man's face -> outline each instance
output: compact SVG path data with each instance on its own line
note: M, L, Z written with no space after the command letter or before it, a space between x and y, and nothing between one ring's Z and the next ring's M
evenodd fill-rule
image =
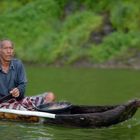
M1 60L8 62L10 62L14 55L14 49L11 42L7 40L2 42L4 43L3 44L1 48L0 46L0 56Z

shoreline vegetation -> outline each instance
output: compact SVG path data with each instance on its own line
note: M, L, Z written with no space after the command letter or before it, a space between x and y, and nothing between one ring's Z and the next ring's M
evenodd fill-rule
M39 67L37 66L44 67L63 67L67 66L69 67L84 68L94 68L109 69L131 69L140 70L140 58L132 58L126 61L110 61L102 63L92 63L88 61L84 60L79 61L75 62L72 64L70 64L66 65L61 62L57 61L56 63L50 64L43 63L27 62L23 62L28 66L35 66Z
M25 62L31 64L43 65L50 66L67 66L67 65L79 67L89 67L112 68L129 68L140 69L140 28L139 24L140 18L140 1L124 0L126 1L118 0L117 1L111 0L105 0L101 1L95 0L30 0L13 0L12 3L8 0L0 0L0 39L7 38L11 39L15 43L16 49L16 57L20 58Z

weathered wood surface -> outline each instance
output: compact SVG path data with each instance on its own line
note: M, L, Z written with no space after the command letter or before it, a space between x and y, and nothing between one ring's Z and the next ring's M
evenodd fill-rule
M108 106L93 106L77 105L73 105L69 113L63 114L57 114L55 119L44 118L43 121L44 124L52 124L72 126L81 127L89 127L93 128L106 127L111 125L120 123L121 122L131 118L136 112L138 108L140 105L140 101L138 100L134 100L125 104L120 105ZM9 120L23 121L30 122L38 122L40 121L40 117L30 116L26 116L8 113L0 113L0 119Z
M57 124L62 125L74 126L81 127L89 127L93 128L106 127L111 125L116 124L131 118L136 112L138 107L139 107L140 101L136 100L132 100L134 101L129 102L126 104L115 106L73 106L73 108L71 110L71 114L64 114L56 115L56 119L55 120L51 119L47 119L46 118L45 123Z

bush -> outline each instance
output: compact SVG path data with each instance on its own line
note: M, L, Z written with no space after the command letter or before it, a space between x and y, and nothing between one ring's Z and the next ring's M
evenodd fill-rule
M37 59L36 57L36 53L34 53L35 47L34 49L34 44L36 44L39 38L40 41L41 36L43 36L46 32L51 30L51 29L55 28L55 21L58 20L58 19L60 12L59 13L60 10L54 0L43 0L40 2L41 1L36 1L28 4L15 12L11 13L7 13L0 16L0 28L4 30L0 30L0 36L1 38L5 37L6 38L10 38L15 42L16 42L17 55L21 57L22 59L29 60L31 59L31 61Z
M102 20L102 18L89 11L85 11L81 12L78 12L68 17L67 18L63 24L62 28L59 34L58 33L58 38L56 42L52 48L52 56L54 60L61 59L65 58L64 59L64 60L66 63L70 63L76 60L84 55L86 55L86 51L88 48L87 44L89 40L90 33L97 28L101 26Z
M134 48L139 48L139 39L140 29L139 25L140 3L139 1L125 0L126 1L119 0L115 1L111 0L105 0L101 1L95 0L76 0L78 1L70 0L20 0L13 0L12 3L8 0L1 0L0 3L1 7L0 12L0 38L9 38L15 42L16 48L16 55L25 61L37 62L44 63L54 63L57 61L67 64L72 63L82 58L90 59L95 62L103 62L120 57L120 58L124 55L128 56L127 54L129 49ZM103 40L99 44L95 44L90 38L92 33L98 33L98 30ZM109 26L113 30L107 34L103 34L102 29Z
M120 57L126 54L126 53L128 49L129 48L136 47L134 48L140 47L140 42L139 37L140 33L138 32L132 32L126 33L120 32L117 32L113 33L109 36L105 37L102 44L98 45L92 45L91 50L90 49L89 53L91 57L92 61L100 62L104 62L115 58Z

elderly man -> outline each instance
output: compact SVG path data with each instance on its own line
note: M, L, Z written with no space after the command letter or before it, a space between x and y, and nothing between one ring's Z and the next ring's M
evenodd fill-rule
M9 93L10 95L11 93L13 102L12 100L13 106L16 102L17 105L19 102L20 106L23 106L28 109L28 107L32 108L34 106L39 105L39 103L45 103L53 101L54 99L55 98L53 93L51 92L46 93L41 96L31 97L24 97L27 80L25 70L23 65L21 61L12 57L14 57L14 46L11 40L1 40L0 43L0 98L8 95ZM32 104L32 106L28 106L28 101L30 101L29 104ZM3 103L0 107L3 107L4 103ZM40 102L36 102L39 100L40 100Z

